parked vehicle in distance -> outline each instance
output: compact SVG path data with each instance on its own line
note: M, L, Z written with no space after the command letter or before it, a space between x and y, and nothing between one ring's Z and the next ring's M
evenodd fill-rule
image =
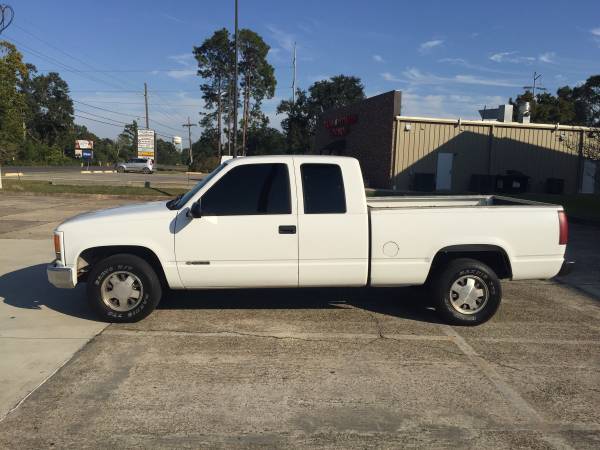
M139 172L147 174L153 173L153 162L151 159L143 158L130 158L127 162L123 162L117 163L115 167L117 172L121 173L126 172Z
M570 267L564 260L568 229L565 214L560 206L496 196L459 196L366 198L359 163L354 158L329 156L258 156L232 159L223 163L188 192L172 200L133 205L79 215L59 225L54 233L56 259L47 269L48 279L55 287L70 288L85 280L90 304L105 321L134 322L148 315L158 304L165 289L332 287L396 286L427 285L438 312L450 323L468 325L480 324L492 317L501 303L501 279L547 279Z

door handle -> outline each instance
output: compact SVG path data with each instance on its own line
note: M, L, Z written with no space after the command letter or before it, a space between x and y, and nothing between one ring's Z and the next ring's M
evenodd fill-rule
M280 225L279 228L279 234L296 234L296 226L294 225Z

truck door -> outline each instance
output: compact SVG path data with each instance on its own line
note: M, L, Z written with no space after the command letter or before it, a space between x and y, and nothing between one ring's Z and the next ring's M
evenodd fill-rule
M298 286L298 244L296 199L291 190L290 175L293 164L289 163L244 164L233 167L203 194L200 200L201 218L189 219L183 210L178 216L175 232L175 244L177 267L185 288L290 287Z
M360 169L357 162L337 163L316 163L307 158L296 158L295 165L298 195L299 251L299 286L363 286L367 283L368 263L368 216ZM349 180L351 184L345 184L343 165L355 175Z

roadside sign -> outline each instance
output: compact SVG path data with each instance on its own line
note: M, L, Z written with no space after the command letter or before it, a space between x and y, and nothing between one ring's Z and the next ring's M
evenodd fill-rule
M74 153L75 157L80 158L82 158L82 154L83 150L93 150L93 146L94 142L90 140L75 140L75 149Z
M93 159L93 150L89 149L82 149L82 158L86 160L90 160Z
M154 145L155 141L154 130L148 129L138 129L138 157L143 158L150 158L154 159L155 149Z

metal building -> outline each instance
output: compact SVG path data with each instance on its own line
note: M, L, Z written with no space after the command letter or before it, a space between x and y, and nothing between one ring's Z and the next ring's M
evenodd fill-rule
M405 191L431 191L462 192L508 190L515 188L515 183L525 183L527 191L537 192L560 191L565 193L594 192L597 188L596 176L600 177L596 162L584 159L584 148L590 128L545 124L409 117L401 116L401 92L391 91L341 109L327 111L319 118L315 139L315 152L353 156L360 160L367 186Z

